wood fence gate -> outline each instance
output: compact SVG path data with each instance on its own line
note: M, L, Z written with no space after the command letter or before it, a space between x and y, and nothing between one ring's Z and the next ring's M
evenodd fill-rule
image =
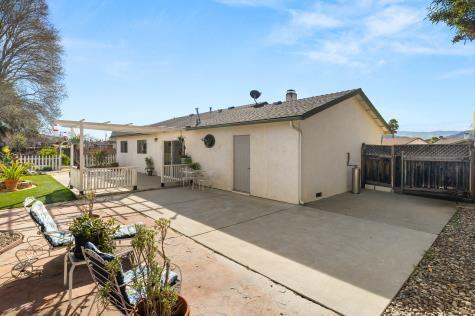
M393 146L379 145L362 145L362 187L368 184L389 187L396 192L437 196L463 200L474 200L474 144L452 145L397 145Z

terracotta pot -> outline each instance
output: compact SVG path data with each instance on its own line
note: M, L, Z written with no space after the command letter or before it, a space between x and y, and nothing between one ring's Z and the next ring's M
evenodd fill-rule
M190 310L189 306L187 302L183 297L179 295L178 297L178 301L175 308L172 312L172 316L190 316ZM133 312L132 315L139 316L147 316L144 310L144 301L142 300L137 303Z
M17 189L17 186L19 181L17 180L5 179L4 182L6 189L12 191Z

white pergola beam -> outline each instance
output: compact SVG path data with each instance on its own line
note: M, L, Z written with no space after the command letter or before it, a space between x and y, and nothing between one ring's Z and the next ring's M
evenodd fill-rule
M155 126L135 126L131 123L127 124L115 124L107 122L102 123L98 122L90 122L83 120L78 121L66 120L57 120L56 123L57 125L68 128L80 128L81 126L85 129L99 130L119 132L124 132L144 134L151 134L168 131L181 130L182 128L175 127Z

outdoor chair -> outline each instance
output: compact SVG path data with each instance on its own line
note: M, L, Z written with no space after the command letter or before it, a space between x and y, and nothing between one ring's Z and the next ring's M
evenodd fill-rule
M145 268L141 263L137 261L137 257L131 248L127 251L122 252L121 254L113 255L99 251L94 244L88 242L82 249L84 257L92 278L95 283L97 291L95 301L102 290L107 287L108 293L107 300L121 312L126 315L131 315L136 304L144 297L144 293L138 292L131 286L134 279L134 275L138 273L142 273L146 276ZM126 257L132 265L131 269L124 271L121 264L120 270L114 277L110 275L110 271L106 267L107 262L114 260L116 257L122 261ZM182 283L181 270L175 265L171 265L170 272L168 278L168 282L179 294ZM163 273L161 282L164 282L165 275Z
M200 171L200 172L197 179L198 185L198 189L204 191L205 187L211 187L210 184L210 179L212 175L209 172L205 171Z
M32 197L27 197L24 202L24 206L33 221L37 227L37 235L29 236L26 240L28 244L28 248L18 250L15 255L19 262L13 267L11 272L13 277L17 278L30 276L35 272L33 264L38 260L46 253L50 256L52 250L63 248L68 248L64 257L64 283L65 287L69 282L69 298L71 302L73 278L73 274L76 267L85 264L84 260L78 259L69 251L73 244L74 238L68 230L60 230L50 214L42 202ZM118 231L114 234L114 239L119 242L124 239L129 239L135 236L136 233L135 224L120 225ZM68 274L68 261L71 266ZM40 240L43 243L33 243Z

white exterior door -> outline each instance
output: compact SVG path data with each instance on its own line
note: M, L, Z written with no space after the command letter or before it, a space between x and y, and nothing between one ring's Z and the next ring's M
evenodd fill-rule
M250 193L250 135L235 135L234 138L234 179L234 190L239 192Z

